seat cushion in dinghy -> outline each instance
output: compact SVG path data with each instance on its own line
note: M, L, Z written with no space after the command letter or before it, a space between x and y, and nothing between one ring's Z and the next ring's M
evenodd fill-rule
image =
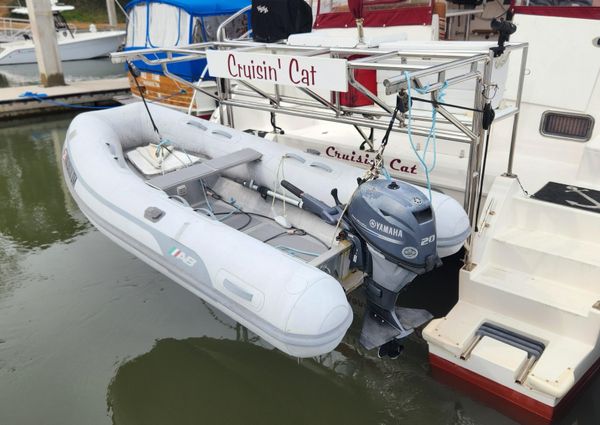
M179 151L170 151L166 149L162 150L162 157L157 155L158 149L158 145L154 144L150 144L144 146L138 147L126 153L127 158L134 166L138 170L145 176L152 176L163 173L169 172L182 167L191 165L197 162L201 158Z

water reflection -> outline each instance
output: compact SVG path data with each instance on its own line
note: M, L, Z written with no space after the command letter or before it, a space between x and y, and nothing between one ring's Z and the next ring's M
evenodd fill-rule
M351 341L345 341L332 353L317 359L296 360L277 351L245 342L243 337L233 340L200 337L180 340L160 339L149 352L129 360L119 366L108 388L107 404L114 425L147 425L173 423L180 425L204 423L211 424L352 424L469 425L517 425L512 420L458 392L437 382L430 377L426 361L426 347L415 339L409 341L404 356L396 361L381 360L358 351ZM600 382L598 378L582 395L576 406L557 425L597 425L599 416L593 401L599 390Z
M73 115L69 116L48 122L22 123L18 126L0 129L0 233L18 244L20 248L46 247L57 241L63 241L71 238L86 226L72 214L75 209L65 188L60 169L60 153L66 130Z
M85 80L91 80L105 78L113 78L125 76L125 71L122 64L113 64L109 58L94 59L77 61L67 61L62 63L64 76L67 83ZM6 87L39 84L39 73L37 64L20 64L18 65L8 65L0 66L0 87Z
M157 424L171 423L184 424L208 423L213 424L333 424L414 424L441 425L460 424L515 425L513 421L455 391L436 382L429 374L426 357L426 345L416 337L408 340L403 356L398 360L383 360L361 350L358 344L359 326L355 323L341 345L333 352L319 358L298 360L287 356L276 350L258 346L255 339L242 328L238 329L237 340L216 339L208 337L158 340L150 352L124 362L117 370L108 388L107 401L114 425Z
M171 423L180 425L204 423L211 424L332 424L337 422L347 424L374 424L383 422L383 412L381 401L374 398L360 380L342 376L327 368L319 367L312 361L297 362L279 352L243 342L202 337L182 340L166 339L158 341L151 351L127 362L119 368L108 390L107 401L110 407L114 424L142 424L146 425Z

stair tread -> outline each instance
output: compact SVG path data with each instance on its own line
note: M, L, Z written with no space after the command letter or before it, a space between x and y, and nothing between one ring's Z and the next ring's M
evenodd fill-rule
M595 266L600 268L600 243L595 243L537 230L524 229L520 228L512 228L494 237L495 240L544 253L550 256L556 256L561 257Z
M515 295L585 317L593 305L598 299L598 295L591 292L569 286L557 281L543 278L523 272L493 265L484 266L473 276L473 280Z
M538 205L543 204L544 208L550 208L555 209L559 211L568 211L569 213L580 214L590 218L596 218L597 212L592 211L588 211L584 209L568 206L530 197L520 197L516 198L512 198L516 201L520 203L532 205Z

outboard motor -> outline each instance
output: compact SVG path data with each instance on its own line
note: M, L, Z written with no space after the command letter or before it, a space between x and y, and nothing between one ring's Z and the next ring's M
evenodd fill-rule
M429 199L418 189L402 181L377 179L364 182L357 188L347 207L347 214L343 219L345 236L353 243L353 249L350 256L352 265L366 274L364 284L367 300L367 306L360 339L361 344L369 350L380 346L380 355L384 353L393 356L400 354L398 340L407 336L417 327L430 320L432 316L426 310L395 307L398 295L416 276L430 271L441 264L437 251L435 219ZM284 180L281 185L302 200L301 207L317 215L330 224L336 224L345 207L338 202L336 189L332 191L337 207L330 207Z
M353 230L359 237L366 248L365 289L368 304L360 339L361 344L368 349L382 346L387 343L404 337L412 333L413 329L431 319L431 315L424 310L408 309L397 309L395 305L400 291L418 275L429 272L441 263L437 254L435 221L430 202L424 194L412 186L398 181L372 180L362 184L355 193L348 206L348 220Z

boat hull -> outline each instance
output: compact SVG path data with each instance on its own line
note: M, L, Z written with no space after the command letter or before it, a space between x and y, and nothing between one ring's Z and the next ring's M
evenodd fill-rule
M429 361L431 372L434 378L466 393L521 423L533 425L546 425L561 417L569 408L579 394L600 369L600 358L593 365L564 397L555 405L549 405L511 389L481 375L462 367L455 363L429 352Z
M130 87L133 96L141 99L140 91L137 85L138 82L142 90L144 98L148 101L161 104L187 113L193 100L194 102L191 108L191 112L195 115L206 119L210 117L216 107L216 102L208 96L200 92L196 92L195 97L193 94L194 90L183 86L170 78L160 74L147 71L142 71L137 79L137 84L130 74L129 77ZM206 81L198 84L205 89L217 93L215 81Z
M65 38L58 41L59 56L62 61L68 61L90 59L107 56L112 52L117 51L124 41L125 31L108 31L104 32L75 34L75 39ZM0 65L9 65L18 64L37 63L34 43L31 40L4 44L0 56Z

